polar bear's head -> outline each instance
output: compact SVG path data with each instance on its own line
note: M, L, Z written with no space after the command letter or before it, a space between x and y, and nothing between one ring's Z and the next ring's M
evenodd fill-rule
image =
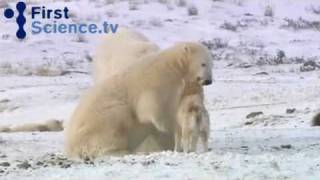
M181 44L183 49L183 57L188 65L187 64L188 70L187 80L193 82L197 82L201 85L208 85L212 84L212 61L211 56L209 52L206 47L198 43L186 42L188 43L183 43Z

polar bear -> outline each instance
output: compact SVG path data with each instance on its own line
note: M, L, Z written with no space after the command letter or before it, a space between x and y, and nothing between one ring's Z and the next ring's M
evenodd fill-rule
M112 77L115 74L123 72L132 65L137 63L143 58L139 58L160 50L158 46L152 43L142 34L137 32L130 29L122 28L117 34L109 35L104 38L101 45L99 46L99 50L93 64L94 66L94 78L96 82L100 79L104 79ZM147 149L151 149L147 151L150 152L158 148L150 148L153 147L159 147L159 142L163 137L156 136L156 131L149 131L150 135L145 140L137 149L136 152L146 152ZM191 84L188 85L189 81L188 80L186 85L190 90ZM211 63L209 63L207 68L211 68ZM140 132L146 132L143 128ZM198 86L194 82L192 85ZM127 50L123 53L123 49ZM149 129L151 127L143 127ZM188 96L185 97L188 99Z
M110 155L125 154L133 152L149 133L144 131L149 131L147 127L158 130L154 135L158 137L167 137L167 139L161 138L171 151L174 147L174 126L177 110L184 87L186 78L202 85L208 85L212 83L211 69L208 65L211 60L210 54L206 47L198 43L188 42L176 44L176 45L167 49L144 56L139 62L129 67L126 71L113 76L105 80L95 84L84 96L75 110L66 128L66 134L65 146L68 157L93 158L104 155Z
M93 62L93 76L94 82L98 82L117 74L125 71L129 67L142 57L154 52L159 51L159 47L155 44L151 42L142 34L133 30L125 28L122 28L114 34L109 34L102 38L101 44L98 46Z
M196 83L186 83L186 84L178 110L177 116L177 120L175 132L175 151L179 151L179 152L183 149L184 152L195 152L197 145L199 136L203 147L204 152L208 151L208 143L210 124L209 119L209 115L205 107L204 102L204 98L203 87Z
M47 131L62 131L63 129L63 122L59 120L53 119L49 119L51 120L48 120L43 123L38 124L36 123L32 123L20 125L9 127L11 126L0 127L0 132L31 132L38 131L42 132Z

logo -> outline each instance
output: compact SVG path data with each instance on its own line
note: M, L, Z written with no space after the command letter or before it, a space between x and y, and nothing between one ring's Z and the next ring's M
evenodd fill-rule
M31 25L31 30L30 34L34 35L41 34L86 34L116 33L119 25L110 23L105 21L100 24L90 23L74 23L70 17L70 12L68 7L58 8L53 9L42 6L31 6L31 13L30 22L27 23ZM26 17L24 16L24 12L26 9L26 4L23 2L17 2L16 7L18 14L16 20L17 26L18 24L18 29L16 33L17 38L22 40L26 38L27 33L24 28L26 21ZM15 12L12 8L7 8L4 12L4 16L9 19L13 18L15 16ZM58 20L63 20L60 24Z
M24 15L23 14L26 8L26 4L23 2L18 2L16 6L17 12L18 10L18 15L16 19L16 22L18 26L18 29L16 33L17 38L22 39L24 39L26 37L26 33L24 29L24 26L26 22L26 19ZM9 19L14 17L14 11L10 8L9 8L4 11L4 16Z

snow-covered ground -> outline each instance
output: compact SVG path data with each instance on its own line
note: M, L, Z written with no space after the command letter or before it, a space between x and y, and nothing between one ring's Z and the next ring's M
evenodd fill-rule
M320 63L320 0L297 1L293 0L211 0L187 1L187 5L168 0L147 0L135 1L129 5L128 1L76 0L72 1L48 1L44 2L28 1L27 7L44 4L48 7L69 7L73 17L67 22L77 22L98 23L105 21L136 29L164 48L178 41L192 40L204 42L212 51L214 59L213 77L215 81L213 85L205 88L206 103L211 119L211 134L209 142L210 152L188 154L169 152L162 152L149 155L132 155L124 157L108 157L92 162L78 162L66 160L63 151L63 133L0 133L0 179L162 179L306 179L315 180L320 178L320 129L310 125L311 119L320 109L320 69L309 62ZM98 35L29 35L25 41L17 41L15 36L16 26L14 19L10 20L0 17L0 125L15 125L32 122L40 122L53 118L67 120L75 107L82 92L92 85L90 60L100 39ZM198 15L190 16L187 10L194 7L198 10ZM263 112L254 118L245 117L252 112ZM0 15L5 10L0 1ZM14 8L16 2L10 1L9 6ZM78 70L85 73L64 73Z

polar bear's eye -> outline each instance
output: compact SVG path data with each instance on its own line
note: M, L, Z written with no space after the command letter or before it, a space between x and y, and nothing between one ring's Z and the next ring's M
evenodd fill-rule
M205 67L207 65L203 63L203 64L200 65L203 67Z

